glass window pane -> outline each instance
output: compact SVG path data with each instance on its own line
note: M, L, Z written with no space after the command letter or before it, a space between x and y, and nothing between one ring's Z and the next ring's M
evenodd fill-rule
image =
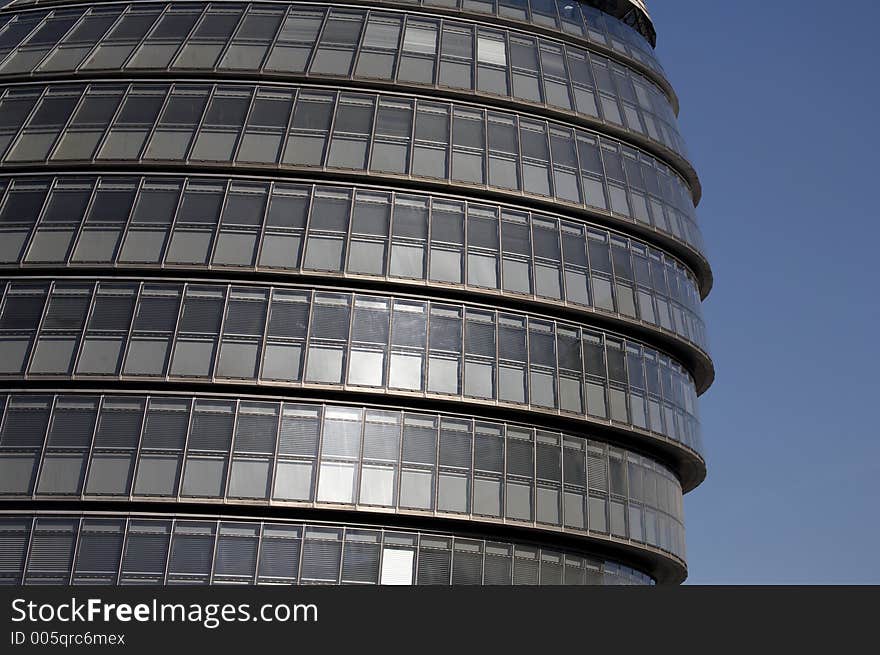
M228 496L239 498L266 498L268 494L270 464L268 460L253 460L233 459Z
M395 468L391 466L369 465L365 464L362 469L359 504L393 507L395 503Z
M141 456L138 468L137 476L133 493L137 495L147 495L170 496L176 495L177 486L180 469L180 456L146 454Z
M85 494L104 495L126 495L130 486L134 460L133 454L125 454L99 453L92 458L85 490Z
M274 488L272 497L281 500L291 500L310 501L313 497L313 472L314 466L313 462L295 461L280 461L277 466Z
M323 462L321 465L317 501L322 502L349 504L353 502L354 496L355 464L332 462Z
M219 497L223 495L226 479L226 459L212 458L200 458L188 457L186 464L181 494L187 496Z
M433 506L433 479L434 475L431 470L403 470L401 474L400 491L400 507L430 510Z

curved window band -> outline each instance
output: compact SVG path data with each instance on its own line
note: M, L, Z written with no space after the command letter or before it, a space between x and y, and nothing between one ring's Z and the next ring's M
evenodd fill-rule
M369 174L490 190L584 209L666 234L698 253L702 242L688 186L677 174L651 156L604 136L560 124L469 106L393 96L269 85L153 84L112 85L103 83L84 85L19 86L7 89L0 103L0 113L8 117L6 127L0 126L0 150L5 165L139 162L153 164L225 165L304 171L324 170L357 175Z
M196 516L172 519L150 514L55 515L43 513L5 517L0 513L0 543L6 556L0 574L0 584L128 585L139 584L326 584L357 585L393 584L444 585L654 585L653 577L612 560L532 545L467 538L441 533L313 522L241 520L216 520Z
M0 178L0 264L144 267L188 267L310 274L326 273L453 286L484 292L492 290L545 302L563 302L574 309L593 308L679 335L706 352L707 340L696 281L683 265L647 244L601 229L544 215L491 204L467 202L433 196L349 187L197 177L155 177L149 178L60 176L53 178ZM334 256L316 257L314 247Z
M0 496L131 501L173 497L184 503L216 498L232 504L281 504L431 515L477 522L498 522L627 540L684 557L682 489L673 472L648 458L601 442L517 424L485 421L462 416L300 402L267 402L179 396L95 396L79 394L48 396L17 394L5 398L6 418L0 437Z
M0 377L36 379L57 377L151 379L331 388L492 404L648 431L699 452L701 443L695 384L689 373L674 360L641 343L584 326L473 305L421 301L417 299L283 287L101 281L29 282L19 278L6 285L0 315Z
M113 29L86 39L79 36L88 24L106 20L106 8L95 18L85 13L69 31L58 30L54 44L41 37L36 47L27 37L3 59L0 51L0 76L77 72L84 74L105 69L107 52L114 52L114 69L137 73L160 70L192 73L196 71L251 74L290 74L391 82L403 87L429 85L465 93L490 94L577 115L638 134L688 159L686 146L676 127L677 119L668 98L651 80L607 58L571 45L493 27L388 11L355 14L337 8L327 14L317 13L314 5L292 5L284 20L266 22L268 32L257 35L247 27L249 20L274 16L256 8L245 18L216 6L200 15L173 13L178 19L187 15L197 26L175 39L144 34L141 41L132 45L128 59L120 62ZM358 41L339 45L328 36L343 16L347 27L361 37ZM227 35L204 37L205 32L226 17L231 31L240 20L236 35L247 31L247 38ZM54 25L70 12L56 10L40 26ZM339 50L338 56L328 58L334 44ZM342 56L346 49L357 49L351 56ZM354 28L352 21L359 14L361 22Z
M421 0L417 2L400 1L396 3L391 0L390 5L398 4L402 10L418 6L428 10L435 7L478 19L492 16L517 23L535 26L562 34L586 44L596 45L614 52L616 56L630 59L639 63L665 82L665 73L645 35L618 19L583 2L558 1L549 3L529 0L506 0L464 3L460 7L458 0ZM6 6L6 12L33 7L39 2L43 5L61 4L61 0L41 1L17 0ZM273 2L252 3L270 11L288 3ZM147 23L145 31L154 24L157 14L141 10ZM45 17L48 12L28 12L26 20ZM11 42L19 43L29 34L30 30L18 29L18 39ZM137 0L132 9L138 11L137 2L149 0ZM222 0L213 5L222 9ZM264 40L272 35L260 34ZM106 0L102 0L101 5L111 4ZM253 33L248 33L247 38L253 39ZM239 8L242 3L235 0Z

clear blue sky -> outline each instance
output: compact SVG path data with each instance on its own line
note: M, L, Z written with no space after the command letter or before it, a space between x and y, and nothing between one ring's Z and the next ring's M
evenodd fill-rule
M698 208L715 276L715 288L704 306L718 378L700 405L709 470L707 482L686 497L690 584L880 584L880 348L877 337L880 320L880 219L880 72L876 27L880 24L880 2L855 0L845 6L811 0L655 0L648 2L658 33L658 54L681 98L681 127L702 180L705 197Z

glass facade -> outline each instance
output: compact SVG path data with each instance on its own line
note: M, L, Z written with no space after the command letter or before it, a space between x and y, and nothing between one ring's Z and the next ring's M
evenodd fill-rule
M565 3L537 0L304 3L19 0L0 10L0 553L0 584L651 584L680 582L686 575L682 496L705 477L697 399L714 377L700 305L712 282L694 209L701 191L676 124L677 101L652 53L653 29L644 10L626 1ZM167 513L130 512L133 503L167 506Z
M653 27L639 30L618 18L623 17L627 19L637 14L628 0L579 0L575 2L555 0L391 0L383 3L347 3L352 5L371 4L417 8L419 12L427 14L434 9L457 13L463 17L484 18L538 28L551 34L565 36L603 50L612 51L617 57L638 63L659 75L663 75L663 68L655 55L651 44ZM12 8L48 7L71 4L70 0L14 0L10 3ZM211 5L222 5L224 1L242 6L241 0L215 0ZM98 2L82 2L77 4L88 5L107 4L109 0L98 0ZM614 5L619 15L604 13L597 5L608 11ZM153 0L136 0L141 3L153 2L152 10L161 9ZM15 34L23 33L19 41L28 35L24 28L19 28ZM274 1L272 7L279 7L290 3ZM142 19L138 24L146 23L149 19ZM155 20L145 26L150 28ZM223 31L227 36L231 33Z
M0 161L7 166L43 168L54 165L165 165L184 163L189 165L269 169L273 171L340 173L369 179L387 179L493 192L608 217L623 226L635 224L643 231L662 234L678 242L690 258L701 257L702 237L696 220L692 194L684 178L656 158L609 136L525 115L430 99L331 90L321 87L259 86L229 83L217 85L189 82L183 84L145 83L18 85L7 88L0 102Z
M297 401L281 402L202 396L99 396L80 394L32 395L16 394L0 400L6 406L7 418L0 439L0 466L10 472L0 487L2 497L150 500L158 498L222 500L262 505L347 506L366 512L391 509L408 514L424 513L473 521L492 520L628 540L684 558L682 489L672 470L644 456L580 436L465 416Z
M432 585L652 585L655 581L645 574L614 561L528 544L485 540L424 531L401 531L372 526L251 520L218 520L207 517L168 518L152 515L91 517L47 514L0 518L0 547L5 556L0 562L0 584L143 585L178 584Z
M250 74L297 74L315 78L342 76L357 81L386 80L401 86L424 86L506 97L519 102L538 105L635 132L684 156L686 147L677 129L671 101L653 80L617 61L578 46L518 31L500 30L489 22L451 20L398 11L324 7L292 4L289 9L267 4L226 6L216 2L211 8L177 2L160 11L141 12L136 5L56 10L42 13L43 23L35 21L29 34L14 29L19 22L35 18L33 13L23 14L6 28L11 33L0 66L0 76L19 76L37 73L68 74L113 68L129 72L166 71L246 72ZM153 25L139 37L123 31L128 15L141 15Z
M600 226L507 205L471 201L464 197L394 191L372 187L197 177L60 176L0 179L0 266L10 269L52 266L177 269L180 265L261 272L380 278L401 284L463 287L472 293L496 295L500 292L557 308L561 304L579 312L599 311L675 334L704 351L708 349L697 279L682 262L642 240Z
M94 378L180 380L215 384L240 383L329 388L407 396L454 398L462 402L517 406L534 412L560 414L587 421L620 423L652 432L699 452L700 436L694 381L679 363L645 344L611 333L528 314L497 311L485 305L464 305L399 297L312 290L294 287L230 286L165 282L127 283L118 276L110 281L57 281L51 284L21 279L2 285L0 324L0 379Z

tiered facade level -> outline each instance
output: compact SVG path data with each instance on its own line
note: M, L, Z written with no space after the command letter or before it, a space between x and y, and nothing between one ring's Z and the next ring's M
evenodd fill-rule
M643 3L624 0L392 0L380 2L13 0L0 16L0 584L261 583L352 584L669 584L686 578L682 496L705 478L696 399L714 379L700 306L712 283L694 211L701 188L676 125L677 101L653 52L654 30Z

